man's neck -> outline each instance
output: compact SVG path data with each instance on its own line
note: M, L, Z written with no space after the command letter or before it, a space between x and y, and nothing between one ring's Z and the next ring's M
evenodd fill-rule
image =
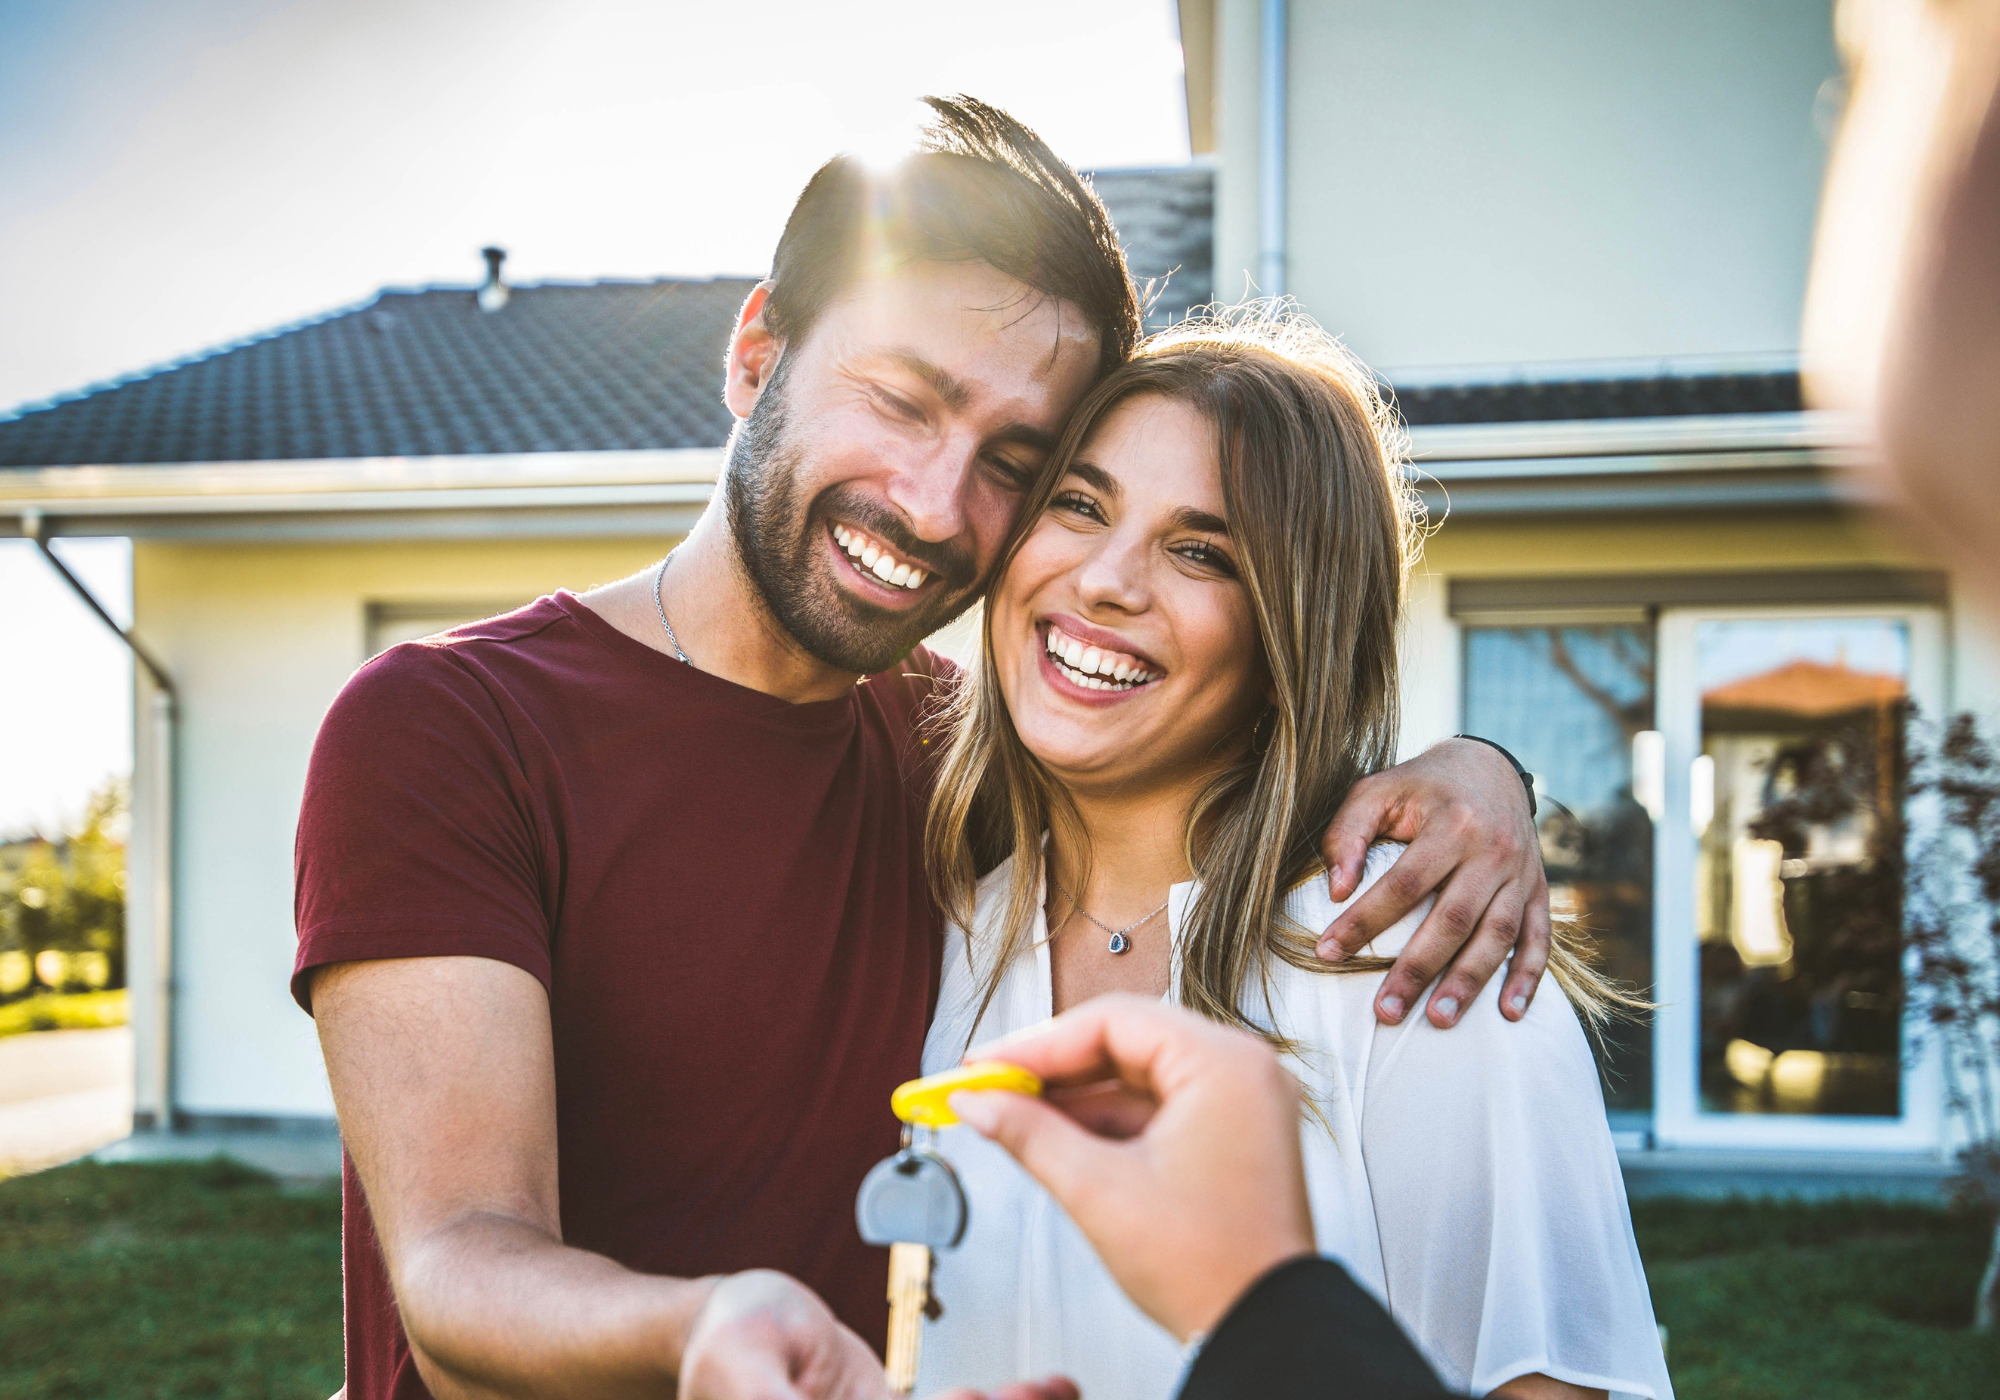
M772 615L741 562L720 505L708 510L676 551L660 583L660 608L655 608L654 587L658 566L582 595L582 601L621 632L670 657L675 652L658 615L662 608L689 662L704 672L795 704L837 698L852 688L858 676L832 668L805 652Z

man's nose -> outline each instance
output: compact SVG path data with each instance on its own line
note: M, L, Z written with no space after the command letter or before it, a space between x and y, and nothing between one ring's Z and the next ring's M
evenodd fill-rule
M888 480L885 493L890 503L901 513L914 535L928 543L943 543L957 538L967 527L965 496L971 472L975 469L979 444L953 436L940 441L933 450L900 466Z

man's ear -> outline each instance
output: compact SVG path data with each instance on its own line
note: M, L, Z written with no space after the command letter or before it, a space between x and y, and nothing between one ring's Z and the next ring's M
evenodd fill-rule
M725 404L737 419L747 419L776 368L782 345L769 328L764 315L773 283L767 280L755 286L741 308L726 360Z

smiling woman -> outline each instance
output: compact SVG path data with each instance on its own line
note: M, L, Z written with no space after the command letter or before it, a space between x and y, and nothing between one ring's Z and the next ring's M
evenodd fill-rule
M1108 991L1171 998L1216 1020L1252 1028L1287 1054L1310 1107L1301 1140L1318 1251L1338 1258L1391 1308L1456 1387L1523 1398L1671 1395L1582 1022L1616 999L1561 930L1551 964L1561 988L1507 1022L1494 990L1471 999L1459 1028L1378 1025L1370 1009L1386 970L1427 911L1421 906L1354 957L1332 964L1316 955L1316 933L1340 912L1323 880L1318 834L1350 786L1390 762L1397 728L1397 627L1418 512L1399 464L1397 427L1370 374L1308 320L1255 313L1167 332L1085 396L1017 526L987 605L982 663L957 697L927 834L939 898L953 920L924 1070L943 1070L980 1040L1011 1033ZM992 1383L1009 1374L1067 1373L1098 1400L1166 1394L1181 1360L1175 1340L1135 1311L1067 1216L995 1145L959 1133L948 1150L979 1207L964 1248L938 1261L935 1282L949 1309L924 1343L920 1390ZM1371 850L1361 886L1386 878L1400 847Z

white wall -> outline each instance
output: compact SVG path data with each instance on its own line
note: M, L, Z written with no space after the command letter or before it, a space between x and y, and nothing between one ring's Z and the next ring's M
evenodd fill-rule
M182 694L176 868L175 1104L182 1112L235 1115L328 1115L331 1103L311 1023L287 993L295 945L292 916L292 842L310 747L323 711L364 656L366 603L525 600L562 585L580 590L624 575L659 557L666 541L639 539L272 546L137 543L133 553L137 633L160 654ZM149 746L141 742L135 776L135 811L143 812L158 775ZM144 956L134 956L135 1021L151 1001L153 968ZM143 832L135 831L135 895L152 852ZM132 929L144 929L144 898L134 898Z
M1828 0L1399 0L1291 0L1289 290L1378 369L1794 351L1829 116L1838 92L1821 88L1839 73ZM1222 180L1219 190L1217 294L1236 294L1254 257L1256 69L1244 56L1257 31L1258 0L1222 0L1218 16Z

